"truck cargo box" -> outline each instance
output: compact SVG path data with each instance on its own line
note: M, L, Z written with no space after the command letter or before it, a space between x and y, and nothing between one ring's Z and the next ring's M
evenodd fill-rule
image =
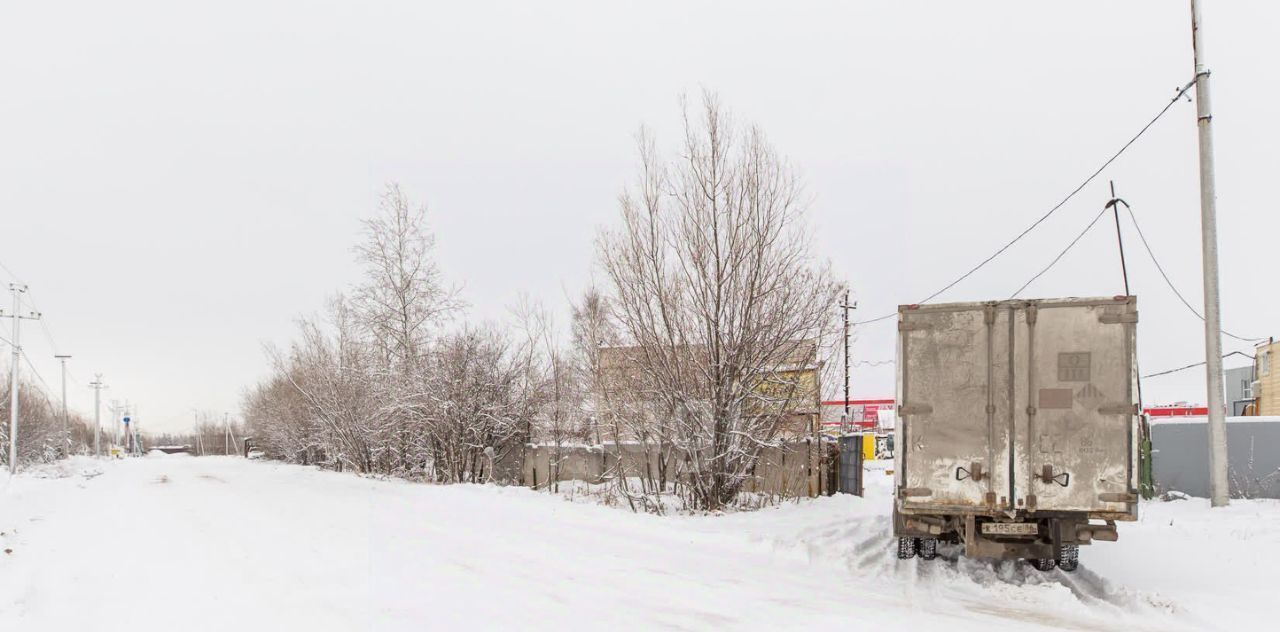
M1039 516L1074 515L1076 528L1090 520L1136 520L1138 473L1135 341L1136 297L1002 301L903 306L899 308L898 387L897 514L941 517L943 522L965 516L999 517L1000 521L1033 521ZM990 526L990 534L1015 527Z

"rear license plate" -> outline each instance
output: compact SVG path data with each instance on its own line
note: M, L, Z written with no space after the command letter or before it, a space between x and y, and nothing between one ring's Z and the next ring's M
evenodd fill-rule
M985 534L1004 535L1034 535L1038 534L1038 523L1008 523L988 522L982 524L981 532Z

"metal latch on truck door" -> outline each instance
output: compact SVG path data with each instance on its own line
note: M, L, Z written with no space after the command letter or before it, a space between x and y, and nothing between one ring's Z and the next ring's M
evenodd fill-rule
M1047 464L1043 465L1041 474L1036 477L1042 482L1046 484L1052 483L1056 483L1063 487L1068 487L1070 479L1070 474L1064 471L1054 474L1052 465Z
M984 478L983 468L981 463L976 462L972 462L968 469L958 466L956 469L955 480L960 481L968 479L977 482L981 482Z

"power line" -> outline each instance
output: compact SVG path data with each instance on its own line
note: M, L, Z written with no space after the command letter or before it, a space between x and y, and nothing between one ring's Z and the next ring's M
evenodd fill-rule
M15 282L19 283L23 283L22 279L15 273L6 265L0 260L0 269L4 270L12 279Z
M1180 367L1141 376L1143 379L1170 374L1197 367L1204 365L1206 361L1201 361ZM1254 357L1242 352L1236 351L1221 356L1224 359L1234 355L1239 355L1253 360Z
M41 318L40 322L43 333L46 340L49 344L55 355L59 352L59 348L54 339L51 330L45 321ZM15 282L25 285L26 283L10 268L0 260L0 269L7 273ZM36 303L33 292L28 288L26 291L26 302L30 306L31 310L38 313L42 312Z
M50 327L45 319L43 317L38 321L41 327L42 333L51 350L55 356L61 353L61 349L54 337ZM26 301L32 311L38 313L42 312L34 299L34 293L28 288L25 293L26 297ZM17 282L22 282L16 273L2 262L0 262L0 268L12 277ZM79 383L80 379L72 370L68 369L67 372L75 382ZM12 346L11 342L4 338L0 338L0 340Z
M1205 317L1193 306L1189 302L1173 283L1163 267L1157 259L1136 219L1136 214L1126 206L1132 222L1150 258L1169 288L1173 292L1186 308L1192 312L1199 320L1204 321ZM1224 335L1243 342L1254 343L1265 340L1265 338L1249 338L1236 335L1224 330L1219 331Z
M1094 219L1046 266L1025 283L1008 298L1013 299L1030 285L1044 274L1061 260L1096 224L1110 207L1104 207Z
M53 403L47 392L52 390L51 386L48 384L35 367L28 354L27 355L24 350L21 354L27 365L40 383L45 389L37 389L48 404L52 407Z
M1168 112L1171 108L1195 83L1194 79L1176 92L1173 98L1145 125L1117 151L1064 198L1010 241L956 279L918 303L923 304L932 300L966 279L1003 253L1045 221L1090 183L1141 137L1161 118ZM856 325L868 324L889 319L897 315L896 311L880 317L854 323Z
M879 361L858 361L850 363L854 366L865 366L874 367L891 364L895 362L892 360L883 360Z

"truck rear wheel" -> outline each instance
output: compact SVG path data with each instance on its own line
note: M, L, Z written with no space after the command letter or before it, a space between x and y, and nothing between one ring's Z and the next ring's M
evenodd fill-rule
M934 560L937 556L937 548L938 540L933 538L924 538L919 540L918 545L918 552L920 557L925 560Z
M1079 546L1075 544L1063 544L1059 550L1057 560L1057 566L1068 573L1077 570L1079 562L1078 558L1079 552Z
M916 538L906 537L898 537L897 559L909 559L915 557L917 550L917 542Z
M1042 559L1035 559L1029 560L1031 563L1037 570L1045 572L1052 571L1056 565L1056 561L1051 558L1046 558Z

